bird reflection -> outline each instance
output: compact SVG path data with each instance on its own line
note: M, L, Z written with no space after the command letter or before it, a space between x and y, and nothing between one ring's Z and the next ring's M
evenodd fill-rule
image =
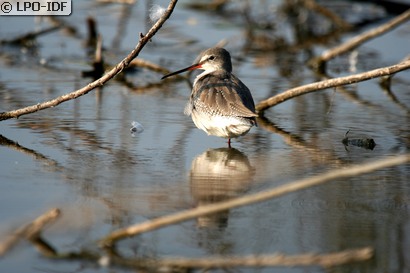
M191 193L198 206L223 201L237 196L246 191L252 182L252 178L255 172L246 155L234 148L219 148L215 149L210 149L196 157L192 163L190 174L190 179ZM204 216L198 218L198 227L212 227L225 228L227 225L229 211L225 211L218 213Z

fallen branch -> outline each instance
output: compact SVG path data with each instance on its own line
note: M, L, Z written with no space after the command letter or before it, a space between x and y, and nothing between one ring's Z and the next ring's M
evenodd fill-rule
M145 36L142 34L138 43L134 49L119 63L113 68L100 78L90 83L86 86L70 93L63 95L51 100L34 105L19 109L7 112L0 113L0 121L8 119L15 118L49 108L54 107L62 103L79 97L84 95L88 93L94 89L103 85L115 76L123 71L135 57L137 57L139 53L143 48L150 40L162 26L172 13L175 6L178 0L171 0L165 12L157 22L150 29Z
M161 271L170 272L185 272L190 269L209 269L222 268L245 267L275 267L316 266L320 266L326 268L357 262L362 262L370 259L374 256L374 251L372 247L366 247L322 254L312 253L289 255L280 253L238 256L212 256L200 258L171 257L163 258L159 257L151 258L124 258L114 251L110 252L106 255L102 256L89 250L82 250L78 252L59 253L47 242L39 238L32 242L41 253L46 257L62 260L85 260L91 262L97 263L103 266L115 266L140 269L144 271L155 272Z
M305 85L293 88L274 96L264 100L260 102L256 105L256 109L259 113L271 107L298 96L306 94L311 92L325 89L339 86L351 84L375 78L393 74L410 68L410 60L406 60L394 65L380 68L369 71L348 76L331 79L326 80Z
M99 258L99 262L103 260L108 265L114 265L131 268L136 268L156 272L160 271L171 272L185 272L190 269L210 269L221 268L244 267L275 267L315 266L320 266L324 268L329 268L340 265L349 263L366 261L373 257L374 250L370 247L353 249L323 254L310 253L295 255L288 255L280 253L259 255L235 256L215 256L200 258L182 258L178 257L162 258L136 258L130 259L119 256L115 253ZM82 253L72 253L68 255L55 256L58 258L63 258L68 257L72 258L96 260L98 257L93 256L93 254L81 252Z
M161 217L114 231L100 241L102 247L112 247L116 241L123 239L130 236L134 236L145 232L154 230L169 225L188 220L198 217L215 213L234 208L269 200L269 199L314 186L316 186L335 179L349 177L371 172L376 170L406 163L410 161L410 154L406 154L391 158L387 158L373 162L359 165L351 166L348 168L335 170L319 175L299 180L268 190L218 203L207 205Z
M35 237L39 236L40 232L43 230L46 225L56 220L60 214L60 209L54 208L40 216L28 224L23 226L19 228L4 241L5 242L0 243L0 256L2 256L17 243L20 239L24 238L30 240L34 239Z
M373 250L370 246L365 248L355 249L324 254L314 254L312 253L296 255L287 255L279 253L271 255L254 255L238 257L233 256L219 257L193 258L166 258L160 259L155 262L156 267L193 268L220 268L243 267L263 267L286 266L320 266L327 268L343 264L368 260L373 256Z
M382 25L378 27L371 29L366 32L356 36L342 44L326 51L321 55L310 60L309 65L322 71L324 67L324 63L337 56L345 53L356 48L365 42L371 39L381 35L389 31L410 19L410 9L405 12Z

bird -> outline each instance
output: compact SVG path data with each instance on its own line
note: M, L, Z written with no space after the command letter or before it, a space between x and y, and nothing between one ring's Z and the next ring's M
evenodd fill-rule
M209 135L221 137L228 139L228 146L231 147L231 139L247 134L253 126L257 126L254 100L250 91L246 85L232 73L232 66L230 53L226 49L219 47L214 47L203 51L196 59L195 63L185 68L165 75L160 79L164 79L183 72L199 69L205 70L195 78L189 101L185 108L184 113L191 117L196 127L204 131Z

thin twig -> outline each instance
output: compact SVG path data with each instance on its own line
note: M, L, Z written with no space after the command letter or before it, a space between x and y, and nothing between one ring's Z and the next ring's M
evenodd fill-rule
M345 53L357 47L371 39L381 35L391 30L410 19L410 9L405 12L389 21L381 26L371 29L366 32L356 36L342 44L326 51L321 55L310 60L309 62L310 66L320 69L323 69L324 63L335 57Z
M49 108L54 107L62 103L79 97L84 95L88 93L94 89L103 85L110 80L115 76L123 71L135 57L137 57L140 52L143 48L150 40L162 26L172 13L175 6L178 0L171 0L165 12L161 18L155 23L147 33L147 34L142 36L139 41L135 48L119 63L113 68L100 78L77 90L58 97L54 99L23 108L6 112L0 113L0 121L8 119L15 118Z
M393 74L410 68L410 60L406 60L394 65L380 68L365 72L347 76L326 80L305 85L290 89L286 91L274 96L264 100L260 102L256 105L256 109L259 113L271 107L298 96L303 95L308 93L338 86L351 84L367 80L374 78Z
M348 168L335 170L319 175L299 180L262 192L237 198L222 202L199 207L192 209L161 217L114 231L100 241L103 247L109 247L113 246L115 242L130 236L134 236L145 232L154 230L165 226L192 219L198 217L230 209L260 202L289 193L325 183L334 179L349 177L371 172L378 169L385 168L406 163L410 161L410 154L406 154L388 158L369 163L352 166Z
M39 235L46 225L52 222L57 219L60 214L60 209L54 208L40 216L28 224L23 226L19 228L4 241L5 242L0 243L0 257L2 256L18 242L21 238L25 238L30 240L34 238Z

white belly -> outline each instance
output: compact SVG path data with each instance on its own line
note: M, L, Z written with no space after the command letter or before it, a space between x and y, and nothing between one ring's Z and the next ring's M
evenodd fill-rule
M224 116L214 116L202 113L196 111L192 111L191 115L194 123L198 128L204 131L209 135L212 135L225 138L233 138L241 136L245 134L250 130L253 125L253 123L248 119L240 117Z

